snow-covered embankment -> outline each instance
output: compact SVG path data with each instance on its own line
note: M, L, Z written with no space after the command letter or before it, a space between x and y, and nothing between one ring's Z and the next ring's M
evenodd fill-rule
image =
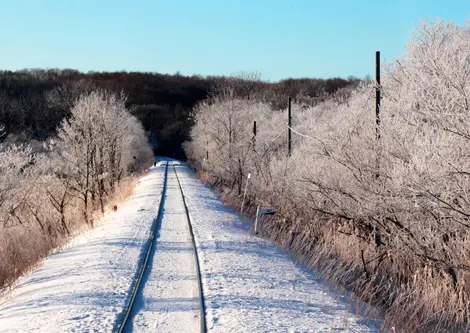
M130 290L138 268L139 260L147 242L152 222L156 215L161 195L165 166L160 164L141 178L132 196L115 212L110 213L102 219L97 227L74 238L66 248L48 257L40 268L18 280L15 289L0 298L0 332L110 332L114 329L128 299Z

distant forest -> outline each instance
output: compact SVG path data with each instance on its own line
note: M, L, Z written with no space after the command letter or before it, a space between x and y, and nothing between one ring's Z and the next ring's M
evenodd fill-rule
M242 72L233 77L211 76L188 76L133 72L92 72L84 73L71 69L29 69L18 71L0 71L0 140L15 143L26 142L32 140L42 141L50 137L63 119L69 116L71 107L80 94L100 88L116 92L124 92L128 97L127 106L137 118L141 120L157 155L185 159L182 143L188 139L189 131L192 126L190 112L197 103L211 95L230 92L235 97L257 100L270 103L277 110L284 108L288 96L301 99L311 104L315 104L340 92L349 92L362 81L356 77L323 79L288 79L273 83L259 80L259 74Z

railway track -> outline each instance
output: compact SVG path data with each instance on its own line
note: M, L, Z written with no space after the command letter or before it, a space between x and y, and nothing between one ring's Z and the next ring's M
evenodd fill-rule
M192 250L194 256L195 274L195 279L197 283L198 297L199 329L201 333L207 333L205 314L205 307L198 253L190 216L186 202L184 191L177 173L176 167L172 162L167 162L165 166L165 174L157 216L154 220L149 238L147 247L144 255L144 259L139 268L137 273L137 277L122 319L117 329L116 333L128 332L132 332L132 319L141 310L135 309L136 299L137 295L145 288L144 276L147 276L152 268L149 262L152 258L152 251L157 260L159 256L164 256L165 252L159 253L159 232L165 213L165 202L173 199L167 196L167 186L170 169L175 176L179 188L179 192L184 206L185 216L191 240ZM153 297L157 298L157 294ZM170 168L170 163L173 165Z
M191 236L192 241L195 260L198 289L199 294L200 310L200 333L206 333L207 331L205 313L205 306L203 289L202 282L202 278L200 269L199 258L193 230L190 216L187 205L186 200L182 186L176 170L176 166L173 165L174 172L178 183L184 206L187 220L189 229Z

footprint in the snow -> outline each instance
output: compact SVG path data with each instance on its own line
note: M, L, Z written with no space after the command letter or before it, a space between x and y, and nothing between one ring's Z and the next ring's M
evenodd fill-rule
M87 318L91 316L88 314L86 314L82 316L78 316L70 318L70 320L82 320Z

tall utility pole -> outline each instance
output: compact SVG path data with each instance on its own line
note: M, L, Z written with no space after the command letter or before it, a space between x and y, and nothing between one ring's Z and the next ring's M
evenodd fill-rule
M252 139L253 143L253 149L255 149L256 141L257 129L256 125L256 121L254 121L253 126L253 135Z
M292 143L291 136L292 116L291 115L291 97L289 97L288 100L288 156L291 156Z
M380 51L376 51L376 139L380 139L380 102L381 98L380 67Z
M381 90L380 75L380 51L376 51L376 141L380 140L381 136L380 123L381 123L380 116ZM377 171L376 176L377 180L379 177L380 159L379 155L380 151L377 152L376 163Z

